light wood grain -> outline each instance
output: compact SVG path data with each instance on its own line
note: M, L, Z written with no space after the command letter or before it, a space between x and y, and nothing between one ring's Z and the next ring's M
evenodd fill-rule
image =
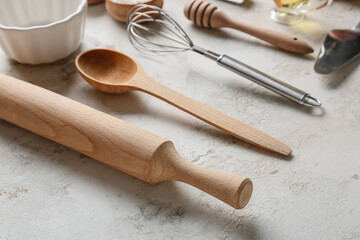
M290 35L256 26L244 23L236 20L228 16L221 10L216 6L205 1L201 0L189 0L185 5L184 9L184 13L186 17L198 26L209 28L220 28L225 27L235 29L253 36L257 38L261 39L279 48L287 51L296 53L301 54L305 54L312 53L314 50L310 45L296 37Z
M261 148L287 156L291 154L292 150L282 142L244 123L221 112L186 96L164 86L154 80L146 74L144 72L139 64L128 56L118 52L106 49L94 49L83 53L78 56L76 60L76 64L79 71L85 80L94 87L101 91L111 93L119 93L134 90L142 91L152 95L164 101L233 136L243 140Z
M190 162L179 155L171 142L130 124L77 102L36 86L0 73L0 118L47 138L73 149L117 169L149 183L155 183L168 180L177 180L187 183L208 193L237 209L245 207L251 197L252 189L252 182L247 178L222 173L201 167Z
M112 17L118 21L123 22L127 22L127 18L128 14L130 11L136 4L122 4L114 2L110 0L106 0L106 8L108 12ZM163 0L150 0L143 3L145 4L155 6L162 8L163 4ZM146 9L142 10L145 11L146 11Z
M103 0L86 0L88 1L88 5L91 5L99 3L105 1Z

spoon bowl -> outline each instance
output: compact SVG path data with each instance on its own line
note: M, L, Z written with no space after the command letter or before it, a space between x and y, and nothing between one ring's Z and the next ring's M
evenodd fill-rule
M142 71L141 67L131 58L119 52L102 49L97 49L84 52L79 55L76 60L76 66L83 78L92 86L101 91L109 93L121 93L129 91L131 86L131 82L139 71Z
M147 75L136 61L124 54L112 50L102 49L93 49L80 54L76 59L76 67L84 79L95 88L101 91L109 93L120 93L132 90L136 90L144 92L156 97L194 116L233 136L265 149L287 156L291 154L292 150L288 146L266 134L244 123L206 105L179 93L157 82Z

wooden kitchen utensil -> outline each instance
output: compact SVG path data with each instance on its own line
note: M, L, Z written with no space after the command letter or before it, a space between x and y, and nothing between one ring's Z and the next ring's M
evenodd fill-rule
M98 90L109 93L119 93L134 90L142 91L152 95L220 129L231 135L262 148L287 156L291 154L292 150L288 146L268 135L246 124L195 100L185 96L160 84L144 73L140 65L130 57L119 52L107 49L93 49L80 54L76 60L76 66L80 73L86 81Z
M88 5L91 5L99 3L105 1L103 0L88 0Z
M184 8L184 12L185 16L195 24L202 27L209 28L219 28L226 27L238 30L263 40L275 46L284 50L296 53L302 54L306 54L311 53L314 51L312 47L305 42L301 40L296 37L286 34L263 28L241 22L229 17L221 10L216 6L212 4L202 0L189 0L186 4Z
M127 22L127 17L130 10L136 5L142 3L140 4L145 4L155 6L162 8L163 4L163 0L141 0L129 1L125 0L119 1L106 0L106 8L109 14L115 19L121 22Z
M0 118L73 149L117 169L149 183L155 183L168 180L177 180L191 185L204 191L237 209L245 207L251 197L253 185L251 181L247 178L227 174L207 169L189 162L179 155L170 141L166 140L128 123L82 104L52 92L20 80L0 74Z

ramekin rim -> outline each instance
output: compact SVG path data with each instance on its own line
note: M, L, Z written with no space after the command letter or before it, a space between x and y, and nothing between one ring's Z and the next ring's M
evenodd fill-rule
M24 31L28 30L41 29L51 27L68 21L74 17L82 12L85 7L87 7L87 0L80 0L82 1L79 5L76 11L70 14L66 17L56 21L52 22L48 24L42 25L37 25L29 27L21 27L7 26L0 24L0 29L9 30L13 30Z

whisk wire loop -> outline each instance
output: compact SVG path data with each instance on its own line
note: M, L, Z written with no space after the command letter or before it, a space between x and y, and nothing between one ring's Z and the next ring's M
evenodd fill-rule
M139 4L131 10L128 16L128 24L127 29L130 41L138 51L152 55L156 54L161 55L176 53L194 49L193 48L194 44L190 38L177 22L173 19L163 10L155 6L151 6L143 4Z

